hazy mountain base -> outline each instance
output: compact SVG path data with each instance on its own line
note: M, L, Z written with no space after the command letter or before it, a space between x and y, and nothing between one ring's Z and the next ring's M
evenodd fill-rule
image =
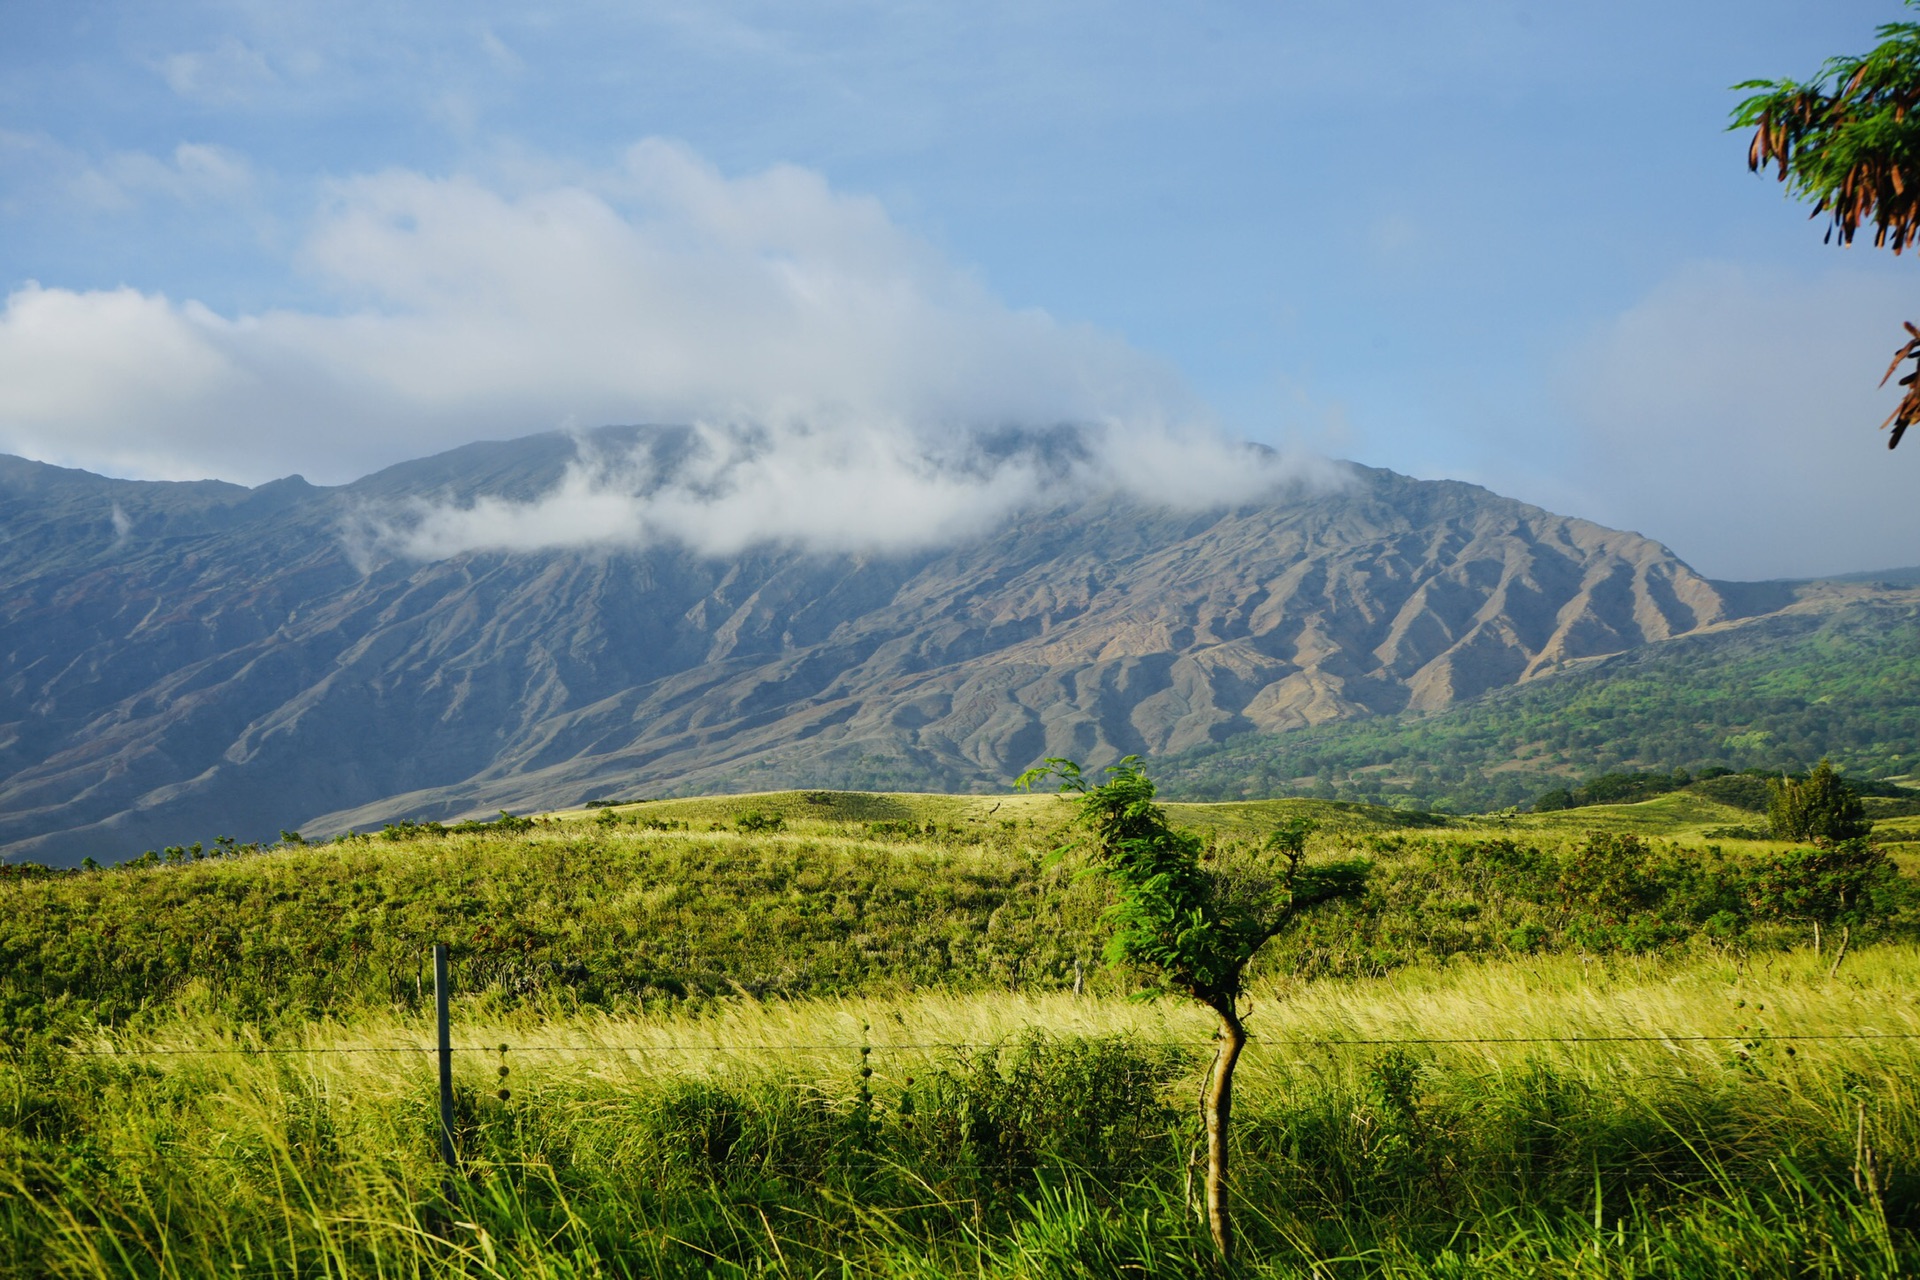
M1158 758L1154 768L1167 793L1195 799L1296 794L1474 812L1524 804L1547 789L1611 770L1721 767L1801 771L1826 755L1852 774L1866 778L1903 777L1920 766L1920 606L1889 600L1842 603L1830 612L1798 611L1649 646L1590 663L1430 715L1392 715L1232 740Z
M1078 999L1067 959L1098 940L1096 886L1040 864L1065 812L1058 799L798 795L651 804L508 835L422 836L0 882L11 1049L0 1060L0 1276L873 1275L1099 1278L1209 1275L1208 1244L1184 1198L1209 1027L1194 1007L1128 999L1125 977L1101 971ZM1178 807L1220 843L1305 812L1330 824L1321 852L1364 848L1380 867L1368 902L1283 944L1252 992L1256 1041L1242 1069L1234 1169L1248 1276L1908 1275L1920 1264L1920 1039L1778 1039L1919 1034L1912 946L1856 944L1844 958L1787 949L1804 929L1701 929L1715 861L1689 832L1728 811L1699 796L1492 826L1396 829L1391 812L1300 802ZM398 1050L426 1045L419 944L447 936L457 951L456 1130L469 1178L447 1206L435 1164L431 1062ZM1603 892L1617 857L1581 880L1582 819L1681 834L1647 851L1660 894L1623 918L1582 922L1563 886ZM779 975L827 998L762 1002L729 981ZM1769 850L1749 845L1722 875Z

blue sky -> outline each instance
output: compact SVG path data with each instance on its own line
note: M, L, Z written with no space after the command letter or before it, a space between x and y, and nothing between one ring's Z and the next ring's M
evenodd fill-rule
M1708 574L1730 577L1812 574L1920 563L1920 450L1886 451L1873 431L1891 402L1875 385L1906 318L1920 318L1912 261L1825 246L1804 212L1744 169L1745 140L1724 131L1736 79L1805 74L1903 13L1891 0L1786 3L968 4L40 4L0 3L0 449L118 474L334 480L455 443L609 419L844 417L924 433L964 422L1083 417L1189 424L1430 476L1451 476L1662 539Z

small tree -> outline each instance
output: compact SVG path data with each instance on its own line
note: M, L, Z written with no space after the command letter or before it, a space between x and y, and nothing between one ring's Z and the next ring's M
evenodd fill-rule
M1181 993L1211 1008L1220 1020L1219 1044L1202 1103L1207 1140L1205 1200L1212 1238L1223 1259L1232 1256L1233 1237L1226 1187L1233 1076L1248 1035L1238 1007L1246 966L1261 947L1307 907L1360 892L1368 869L1362 861L1308 867L1303 860L1313 823L1298 818L1272 833L1261 865L1233 872L1202 867L1203 842L1195 834L1173 829L1137 756L1108 767L1106 782L1093 786L1074 761L1053 757L1018 779L1025 790L1053 776L1076 803L1075 825L1084 833L1075 845L1087 850L1093 872L1107 877L1118 893L1108 916L1115 928L1106 950L1110 961L1135 967L1156 979L1156 989Z
M1784 852L1755 868L1748 885L1749 904L1757 915L1813 924L1817 951L1820 926L1868 924L1892 914L1900 904L1902 883L1897 869L1885 852L1856 837L1822 849L1797 849Z
M1533 812L1540 813L1564 810L1575 807L1575 801L1572 792L1564 787L1550 789L1537 797L1532 804Z
M1865 817L1862 802L1825 757L1802 780L1785 776L1769 781L1769 816L1774 838L1784 840L1819 840L1837 842L1866 837L1872 825Z

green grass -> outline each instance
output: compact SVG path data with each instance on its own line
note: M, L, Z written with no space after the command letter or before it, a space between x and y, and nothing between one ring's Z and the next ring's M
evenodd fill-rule
M1099 966L1104 889L1053 858L1068 806L1051 798L792 793L643 803L444 835L425 831L109 870L0 877L0 1276L1197 1276L1210 1271L1206 1238L1186 1200L1196 1092L1212 1027L1197 1009L1137 997L1132 978ZM1902 880L1881 913L1814 955L1808 926L1751 908L1757 872L1785 846L1705 835L1751 813L1678 791L1644 803L1471 821L1304 800L1173 806L1175 819L1207 833L1216 866L1243 866L1273 824L1303 812L1323 821L1312 854L1371 861L1367 897L1311 915L1256 962L1251 1049L1240 1080L1235 1184L1250 1276L1901 1275L1920 1267L1920 1040L1768 1038L1920 1032L1920 908ZM468 1178L447 1203L435 1165L425 948L450 941L456 979L457 1123ZM1514 1037L1651 1037L1647 1040L1520 1043Z
M1510 825L1516 830L1567 835L1594 830L1629 832L1650 836L1683 837L1704 841L1706 832L1727 827L1766 828L1766 816L1709 799L1692 791L1677 791L1632 804L1586 806L1581 808L1547 813L1517 815Z
M931 836L983 838L1005 833L1029 842L1056 839L1064 830L1071 809L1054 794L954 795L934 793L876 793L814 790L617 802L592 809L562 810L546 816L563 822L594 818L609 809L618 820L634 824L677 822L696 832L737 825L741 818L751 814L778 815L787 831L842 835L904 824ZM1170 817L1179 824L1240 836L1264 834L1297 814L1311 817L1330 832L1361 833L1447 825L1446 818L1367 804L1296 798L1199 803L1172 801L1167 805Z
M626 1010L730 998L784 999L920 989L1058 991L1081 979L1118 993L1129 980L1100 968L1106 889L1055 858L1069 806L1052 795L988 798L791 794L659 802L542 820L523 830L377 836L199 860L0 878L0 1038L195 1014L255 1026L420 1005L429 984L422 957L431 942L449 942L462 985L507 1005ZM1273 961L1325 975L1358 975L1455 957L1502 958L1518 951L1735 945L1761 951L1798 942L1806 929L1750 911L1747 878L1782 846L1709 837L1745 814L1686 792L1642 802L1465 823L1306 800L1171 806L1174 818L1203 832L1225 863L1248 859L1271 826L1302 811L1323 820L1315 856L1369 858L1375 871L1365 900L1324 910L1276 946ZM1632 903L1606 907L1569 901L1560 878L1596 833L1648 837L1620 855L1640 860L1647 887ZM1920 936L1920 907L1907 903L1876 925L1882 937ZM1711 918L1717 931L1709 945L1694 936Z
M189 1019L13 1057L0 1066L0 1237L0 1274L11 1276L416 1275L1204 1275L1205 1241L1183 1199L1206 1023L1184 1006L1060 995L919 994L770 1005L740 998L696 1013L550 1017L461 1000L455 1043L508 1046L510 1099L496 1099L498 1051L459 1055L457 1128L467 1167L457 1206L444 1203L434 1159L430 1061L414 1056L350 1052L268 1056L228 1052L253 1042ZM1920 1051L1911 1040L1764 1041L1758 1035L1920 1032L1920 952L1885 946L1851 955L1837 976L1804 952L1772 963L1551 958L1338 983L1267 982L1253 992L1255 1042L1241 1073L1235 1186L1249 1275L1898 1275L1912 1272L1920 1158ZM427 1042L418 1018L367 1014L308 1025L298 1047L353 1051ZM1363 1045L1366 1039L1657 1034L1676 1038L1625 1043Z

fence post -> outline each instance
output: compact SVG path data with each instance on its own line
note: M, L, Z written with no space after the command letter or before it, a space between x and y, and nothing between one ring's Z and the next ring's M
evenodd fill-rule
M452 1129L453 1121L453 1101L449 1011L450 982L448 966L448 946L443 943L434 943L433 951L436 1003L436 1019L441 1159L450 1172L457 1168Z

